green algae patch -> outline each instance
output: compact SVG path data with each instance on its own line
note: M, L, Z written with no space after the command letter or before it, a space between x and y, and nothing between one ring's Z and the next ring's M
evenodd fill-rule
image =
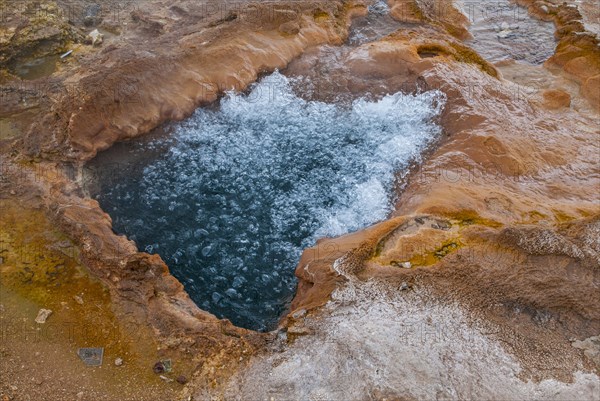
M421 216L402 224L381 238L377 243L371 260L383 266L393 266L399 268L405 268L429 266L435 265L442 259L466 246L467 242L463 238L462 234L463 230L470 230L470 227L477 226L477 229L486 228L497 228L503 225L498 222L484 218L472 210L466 210L456 213L436 213L435 215Z
M552 210L554 217L557 221L559 223L563 223L571 221L576 219L576 217L570 215L562 211L555 209Z
M10 120L5 118L1 118L0 121L0 140L4 140L11 139L18 137L20 134L20 132Z
M452 220L462 228L466 226L479 225L494 228L502 227L501 223L494 220L488 219L482 217L476 212L472 210L465 210L455 213L451 213L445 214L446 217Z
M464 246L458 238L454 238L443 242L440 246L429 252L424 253L413 256L409 261L412 266L430 266L435 264L443 258L452 253Z
M541 221L545 220L549 217L548 216L542 213L535 211L531 211L527 213L526 213L524 217L524 223L529 224L534 223L538 223Z
M454 51L454 56L456 60L462 62L477 65L482 71L495 78L499 78L498 72L495 67L479 55L476 51L469 47L459 43L450 43L450 45Z
M313 14L313 18L315 21L320 22L328 20L331 18L330 14L323 10L318 8L318 9L315 10Z

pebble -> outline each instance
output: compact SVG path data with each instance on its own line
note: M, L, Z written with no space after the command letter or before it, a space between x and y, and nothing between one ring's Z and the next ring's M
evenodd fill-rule
M153 367L153 372L157 374L162 373L165 371L165 367L163 363L159 361L158 363L157 361Z
M74 294L73 298L79 305L83 305L84 303L83 298L81 296L75 295Z
M508 38L512 33L513 32L507 29L508 30L503 30L499 32L497 36L502 39Z
M409 288L407 283L406 282L402 282L400 288L401 291L407 290Z
M410 269L412 266L411 262L408 261L406 262L401 263L401 267L408 269Z
M299 319L305 316L306 316L307 313L306 309L300 309L296 311L291 316L295 319Z
M40 309L36 318L35 317L35 322L39 324L44 324L50 315L52 314L52 310L46 309Z
M88 34L87 38L90 43L91 41L91 45L94 46L101 44L102 44L103 40L103 34L102 34L97 30L99 29L94 29L93 31Z
M179 376L178 376L176 380L178 383L183 385L187 383L187 378L185 376L181 375Z
M123 359L121 358L116 358L114 364L117 366L122 366L123 364Z

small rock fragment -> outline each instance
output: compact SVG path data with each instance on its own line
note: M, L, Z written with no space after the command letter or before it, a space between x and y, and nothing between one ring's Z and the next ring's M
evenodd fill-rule
M399 265L403 268L410 269L412 266L411 262L407 261L408 262L404 262Z
M292 318L297 319L299 319L305 316L306 316L307 312L306 309L299 309L292 314Z
M307 335L312 334L312 330L309 328L305 326L301 325L292 325L287 328L287 332L288 334L300 336L301 335Z
M575 339L572 342L572 346L576 348L580 349L584 351L584 355L591 360L600 367L600 336L594 336L580 341Z
M172 361L170 359L166 359L161 361L162 365L163 363L164 370L167 374L168 373L172 371Z
M164 364L160 361L158 363L157 361L153 367L153 369L154 373L158 374L163 373L165 372L165 368Z
M280 25L279 30L282 34L287 35L295 35L299 33L300 31L300 25L295 21L289 21Z
M40 309L36 318L35 317L35 322L39 324L44 324L50 315L52 314L52 310L46 309Z
M121 358L116 358L114 363L115 363L116 366L122 366L123 364L123 359Z
M178 376L176 380L178 383L183 385L187 383L187 378L185 376L181 375L179 376Z
M571 104L571 97L566 91L559 89L551 89L543 92L543 103L548 109L553 110L557 110L563 108L569 108Z
M171 379L165 376L161 375L159 377L163 380L169 382L173 382L173 379Z
M401 291L407 290L409 288L407 283L406 282L402 282L400 288Z
M77 295L73 296L73 298L79 305L83 305L84 303L83 298L80 296Z
M94 46L102 44L103 40L103 34L102 34L97 30L99 29L95 29L87 35L86 39L86 43L90 44Z
M89 366L101 366L103 361L104 349L103 347L88 347L84 348L80 348L77 350L77 354L84 363Z

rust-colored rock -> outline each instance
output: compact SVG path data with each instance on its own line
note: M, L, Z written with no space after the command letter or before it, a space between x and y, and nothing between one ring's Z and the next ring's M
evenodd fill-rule
M571 101L571 97L567 92L560 90L547 90L543 92L544 104L548 109L554 110L564 108L569 108Z

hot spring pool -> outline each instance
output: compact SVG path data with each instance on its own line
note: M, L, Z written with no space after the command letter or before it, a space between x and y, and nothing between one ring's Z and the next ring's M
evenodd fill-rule
M407 169L441 133L441 128L434 122L444 103L443 93L433 91L414 95L392 94L374 101L360 99L345 105L306 101L295 94L288 78L277 72L264 78L245 94L227 94L216 107L198 109L189 119L172 125L170 134L117 145L97 157L87 168L94 173L94 196L113 219L113 229L135 241L141 251L160 254L197 304L202 308L243 327L259 330L272 329L285 311L295 292L294 270L304 247L312 246L319 237L341 235L384 219L392 209L397 173Z

